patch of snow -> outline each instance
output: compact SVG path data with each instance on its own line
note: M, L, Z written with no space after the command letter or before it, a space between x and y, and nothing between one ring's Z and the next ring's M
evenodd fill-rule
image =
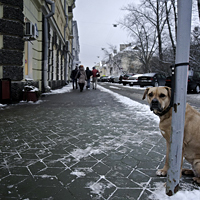
M121 88L113 86L109 86L109 88L111 88L121 90Z
M125 97L117 93L113 92L112 91L100 86L98 86L100 90L111 94L112 95L117 99L117 101L123 104L124 104L130 108L131 108L136 111L136 113L142 116L143 117L147 117L154 120L158 123L159 123L159 117L154 114L153 113L150 109L148 105L139 103L130 99L131 98Z
M23 92L24 91L36 92L40 90L36 87L31 85L28 85L24 86Z
M29 101L26 103L33 104L39 104L45 101L39 100L35 102L31 101Z
M65 86L60 89L52 90L50 91L52 92L44 93L45 95L58 94L70 92L72 91L72 87L71 84L69 84Z
M87 157L92 154L99 154L101 153L99 149L93 149L92 147L88 147L85 149L75 149L75 150L71 152L71 154L75 159L80 160L82 158Z
M6 104L0 104L0 108L6 107L8 105Z
M162 200L160 199L165 200L189 200L200 199L200 191L198 190L187 191L187 186L181 190L180 190L175 194L172 196L170 196L166 195L166 189L164 185L162 184L164 183L156 183L156 189L153 194L152 193L149 197L149 199L156 200Z
M88 185L91 190L92 190L91 193L96 194L103 194L105 189L105 185L102 183L92 183L92 182Z
M127 85L122 87L126 87L140 90L145 90L147 87L141 87L137 85L133 86L132 86ZM153 86L148 86L148 87L152 87Z
M78 177L84 177L86 174L83 172L77 171L73 171L75 172L72 172L69 174L77 176Z

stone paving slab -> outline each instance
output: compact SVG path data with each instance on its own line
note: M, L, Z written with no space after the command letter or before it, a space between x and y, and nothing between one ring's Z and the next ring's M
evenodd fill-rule
M165 184L166 178L157 177L155 173L157 169L163 166L165 157L165 142L159 132L158 126L156 122L141 115L136 109L132 110L128 107L119 102L111 95L98 89L96 90L84 91L81 93L77 90L67 93L48 96L42 98L43 102L39 104L33 104L13 105L4 109L0 110L0 131L1 135L0 146L0 199L36 199L75 200L104 199L121 200L136 199L140 200L147 199L155 190L155 183ZM182 178L191 185L191 178ZM191 188L199 188L192 184Z

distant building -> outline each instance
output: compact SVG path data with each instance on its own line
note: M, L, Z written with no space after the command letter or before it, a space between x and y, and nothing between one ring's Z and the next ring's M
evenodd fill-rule
M69 80L70 74L75 62L79 62L79 52L78 31L76 23L73 19L73 10L75 7L75 0L22 0L10 1L0 0L0 79L8 78L11 79L12 97L13 100L21 100L23 87L28 81L37 87L42 91L46 91L51 88L52 89L58 88L66 84ZM74 45L74 37L76 41Z
M117 76L124 73L142 73L141 70L142 72L141 68L142 64L138 56L140 52L138 47L136 46L131 45L131 43L129 44L120 44L120 51L118 52L114 52L110 54L109 55L107 59L103 61L104 63L104 65L102 65L102 70L104 73L104 75L117 75Z

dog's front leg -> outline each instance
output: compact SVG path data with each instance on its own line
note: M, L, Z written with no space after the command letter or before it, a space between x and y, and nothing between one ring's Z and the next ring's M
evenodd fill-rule
M193 162L192 166L193 168L195 177L193 177L193 180L199 184L200 184L200 159L195 159Z
M166 176L167 174L167 173L169 166L169 143L170 142L166 141L167 146L166 155L165 164L163 168L162 169L158 169L156 173L157 176Z

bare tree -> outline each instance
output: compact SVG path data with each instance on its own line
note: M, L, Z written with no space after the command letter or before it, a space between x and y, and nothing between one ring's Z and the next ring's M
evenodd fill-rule
M200 19L200 0L197 0L198 11L199 17L199 21Z
M170 39L173 52L174 59L175 61L176 47L174 39L174 35L172 31L172 27L170 17L171 11L173 11L174 20L175 24L174 22L175 26L175 40L176 38L177 22L177 17L175 4L175 0L171 0L171 4L167 4L169 3L166 1L165 2L166 20L166 22L168 27L169 37Z
M199 55L200 53L200 27L195 27L193 31L192 32L191 42L190 49L190 67L194 69L195 71L199 71L200 61Z
M157 59L157 66L162 70L169 71L164 69L170 65L169 61L170 62L174 62L176 49L176 37L177 21L176 4L176 0L142 0L140 5L136 7L135 5L130 4L123 9L128 11L130 16L131 15L135 17L125 16L126 19L132 21L127 26L126 22L126 27L131 27L134 23L136 27L141 21L146 23L143 26L148 37L149 41L147 41L147 36L145 41L149 47L149 42L154 41L154 60L153 64L155 65ZM139 30L140 32L143 28L137 28L139 29L132 28L133 32ZM136 34L135 32L134 36L138 38L142 34ZM153 28L155 30L153 38L152 36L152 32ZM147 28L147 26L150 27L151 25L151 29ZM168 54L172 52L172 56ZM158 57L156 60L156 53ZM138 39L137 42L140 42ZM151 30L151 32L148 31Z
M125 28L133 39L135 45L138 47L139 51L138 56L140 60L143 64L143 72L150 72L151 70L150 61L157 48L156 43L157 38L156 29L148 22L144 16L144 10L137 8L133 5L128 4L128 7L123 8L129 12L125 17L123 21L119 22L123 28Z
M155 0L143 0L142 3L143 7L145 8L146 12L143 12L143 15L149 23L151 23L152 27L153 25L157 31L158 48L158 52L160 63L161 66L163 59L163 50L162 43L163 45L162 37L162 33L164 29L166 21L165 3L165 1Z

